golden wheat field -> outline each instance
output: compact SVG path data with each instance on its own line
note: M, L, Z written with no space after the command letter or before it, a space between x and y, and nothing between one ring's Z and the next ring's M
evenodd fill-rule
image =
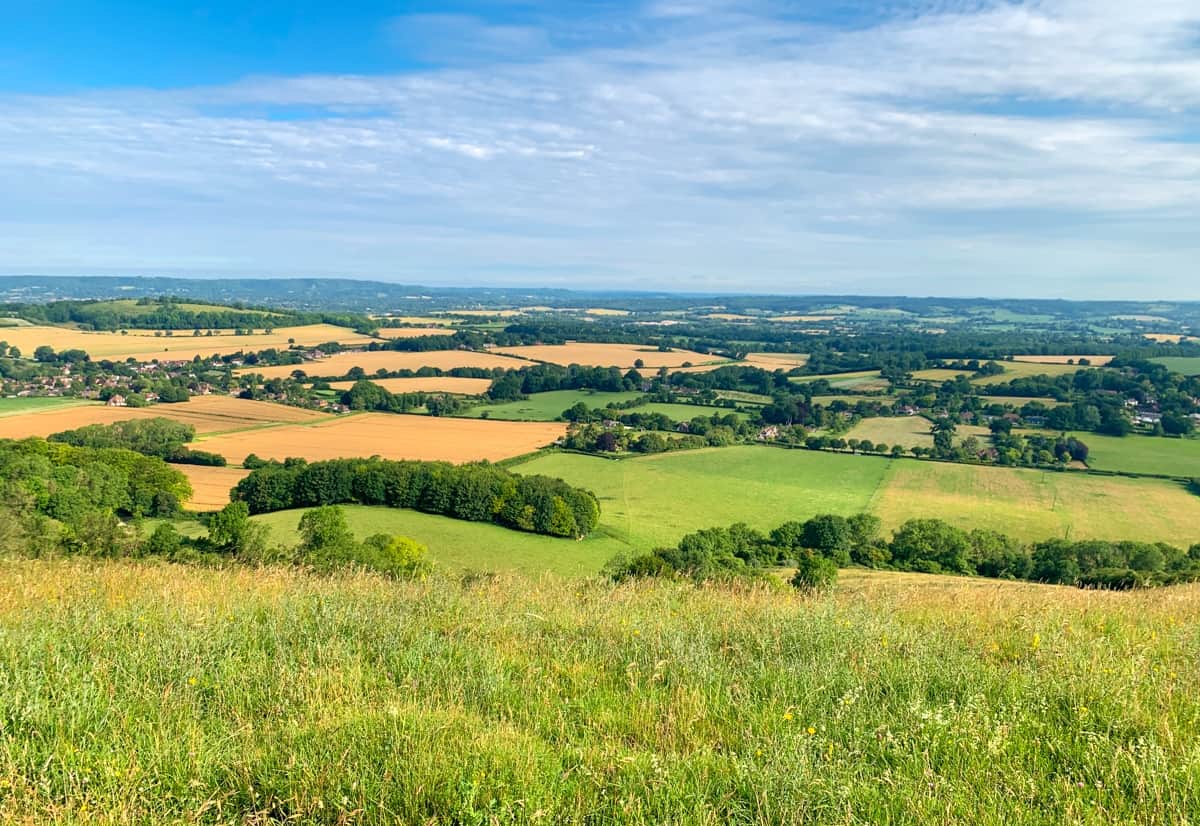
M586 314L596 316L619 317L631 315L631 312L627 310L604 308L590 308L586 310Z
M567 426L559 423L513 422L374 413L366 413L335 418L312 425L296 425L218 435L198 441L196 447L223 455L231 462L240 462L251 453L265 459L300 457L313 461L378 455L383 458L460 462L486 460L495 461L531 452L550 444L565 434Z
M319 360L296 365L283 365L268 367L246 368L239 372L259 374L268 379L290 377L294 371L299 370L313 377L342 377L355 367L361 367L369 376L381 369L389 371L400 370L418 370L424 366L444 370L462 367L478 367L488 369L514 369L525 366L521 361L493 353L462 350L444 350L421 352L411 352L381 350L344 352Z
M226 396L198 396L185 403L153 405L145 408L111 407L98 403L49 409L0 418L0 438L42 437L92 424L110 424L121 421L162 417L192 425L201 434L281 424L317 421L331 417L318 412L273 403L239 399Z
M1179 343L1183 341L1193 341L1200 340L1193 336L1189 336L1184 334L1158 333L1145 333L1144 338L1160 343Z
M1048 364L1067 364L1071 363L1078 364L1080 359L1087 359L1094 366L1102 366L1112 361L1115 356L1109 355L1018 355L1013 357L1014 361L1027 363Z
M373 383L392 393L438 392L464 395L479 395L487 391L491 384L491 380L484 378L468 378L449 376L399 378L387 379L371 378ZM331 384L333 388L341 390L349 389L356 383L353 381L338 381Z
M669 368L681 367L685 364L702 365L723 362L720 357L682 349L660 352L656 348L643 345L598 343L571 342L561 345L535 345L498 348L492 351L530 360L566 366L572 364L600 367L632 368L640 358L646 369Z
M86 332L62 327L32 326L0 330L0 338L29 356L40 346L46 345L58 350L80 349L90 354L93 359L123 360L133 358L139 361L164 360L180 360L236 353L241 351L252 352L270 348L287 348L290 340L304 347L332 341L347 345L363 344L373 340L347 328L324 324L274 328L270 334L262 332L240 336L227 329L212 336L195 336L189 331L177 331L171 336L155 336L151 330L132 330L125 334L110 332Z
M241 479L248 475L250 471L238 468L198 466L194 465L175 465L174 467L187 477L193 489L193 494L184 505L187 510L206 512L219 510L230 502L229 492Z

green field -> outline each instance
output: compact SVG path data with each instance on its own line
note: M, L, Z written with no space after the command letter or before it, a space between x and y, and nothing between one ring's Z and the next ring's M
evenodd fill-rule
M834 593L807 598L788 589L704 587L655 580L627 585L524 578L398 582L362 575L318 577L280 568L210 569L167 564L68 559L0 559L0 661L4 687L0 737L0 821L17 824L437 824L971 824L975 826L1186 824L1200 807L1197 773L1200 705L1192 682L1200 649L1200 587L1119 594L961 578L848 572Z
M724 416L733 414L743 418L747 417L745 413L731 408L727 408L679 403L666 403L652 402L621 412L634 413L657 413L665 415L677 422L687 422L698 417Z
M931 369L913 371L912 376L916 379L933 382L942 382L955 379L960 376L970 377L974 374L970 371L933 368Z
M0 398L0 416L16 415L63 407L77 406L90 403L77 398L45 397L27 397L17 398Z
M408 536L428 546L431 558L442 568L452 571L467 569L494 571L515 570L535 575L547 572L568 576L592 575L610 558L624 549L622 545L606 536L598 534L583 541L555 538L516 531L488 523L470 522L408 510L379 507L344 506L348 524L359 539L378 533ZM291 510L255 516L254 520L270 527L273 541L289 545L298 543L297 525L304 510Z
M992 376L987 376L971 379L975 385L986 385L1006 383L1014 379L1040 375L1054 376L1072 374L1082 369L1091 369L1079 365L1057 364L1049 364L1009 361L998 362L1004 369L1004 373Z
M933 446L933 437L931 432L932 422L920 416L901 416L897 417L878 417L864 418L844 436L848 439L868 440L876 444L901 445L907 448ZM973 435L986 445L990 432L987 428L963 425L957 427L956 444Z
M1150 359L1151 361L1167 366L1169 370L1185 375L1192 376L1200 375L1200 357L1162 357Z
M637 392L602 392L587 390L564 390L533 394L527 399L497 404L476 406L461 414L466 417L479 418L486 412L488 418L503 420L554 421L566 410L581 401L591 408L602 408L610 404L632 401L644 394Z
M1087 474L907 460L892 461L870 508L891 529L911 518L940 518L964 529L982 528L999 531L1029 543L1052 538L1163 541L1185 548L1200 541L1200 497L1188 492L1183 485L1163 480L1092 476Z
M1174 476L1187 478L1200 477L1200 438L1181 439L1135 435L1120 437L1107 436L1090 432L1077 432L1071 434L1089 446L1088 466L1100 470L1119 471Z
M847 390L858 390L866 392L878 390L886 390L891 384L885 379L881 378L878 370L867 370L854 372L812 375L793 377L789 380L796 383L807 383L822 379L828 380L831 386L836 389Z

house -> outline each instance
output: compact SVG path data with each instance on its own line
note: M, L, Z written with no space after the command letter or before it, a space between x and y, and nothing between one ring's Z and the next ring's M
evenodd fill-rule
M123 407L127 406L127 401L125 397L118 394L110 397L106 404L109 407Z
M760 429L757 436L759 441L766 441L778 439L780 432L778 426L774 425L770 425Z

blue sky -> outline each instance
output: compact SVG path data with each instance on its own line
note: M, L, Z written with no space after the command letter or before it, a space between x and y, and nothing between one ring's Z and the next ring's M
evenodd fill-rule
M0 0L0 273L350 276L435 284L494 284L695 290L1200 299L1200 5L1193 0L1032 0L1023 3L986 0L813 0L591 0L587 2L172 2Z

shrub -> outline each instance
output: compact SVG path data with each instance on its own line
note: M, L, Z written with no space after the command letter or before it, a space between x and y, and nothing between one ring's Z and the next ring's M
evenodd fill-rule
M832 586L836 581L838 573L837 565L829 558L813 553L805 553L797 561L797 569L790 581L791 585L801 590L808 591L821 590Z

